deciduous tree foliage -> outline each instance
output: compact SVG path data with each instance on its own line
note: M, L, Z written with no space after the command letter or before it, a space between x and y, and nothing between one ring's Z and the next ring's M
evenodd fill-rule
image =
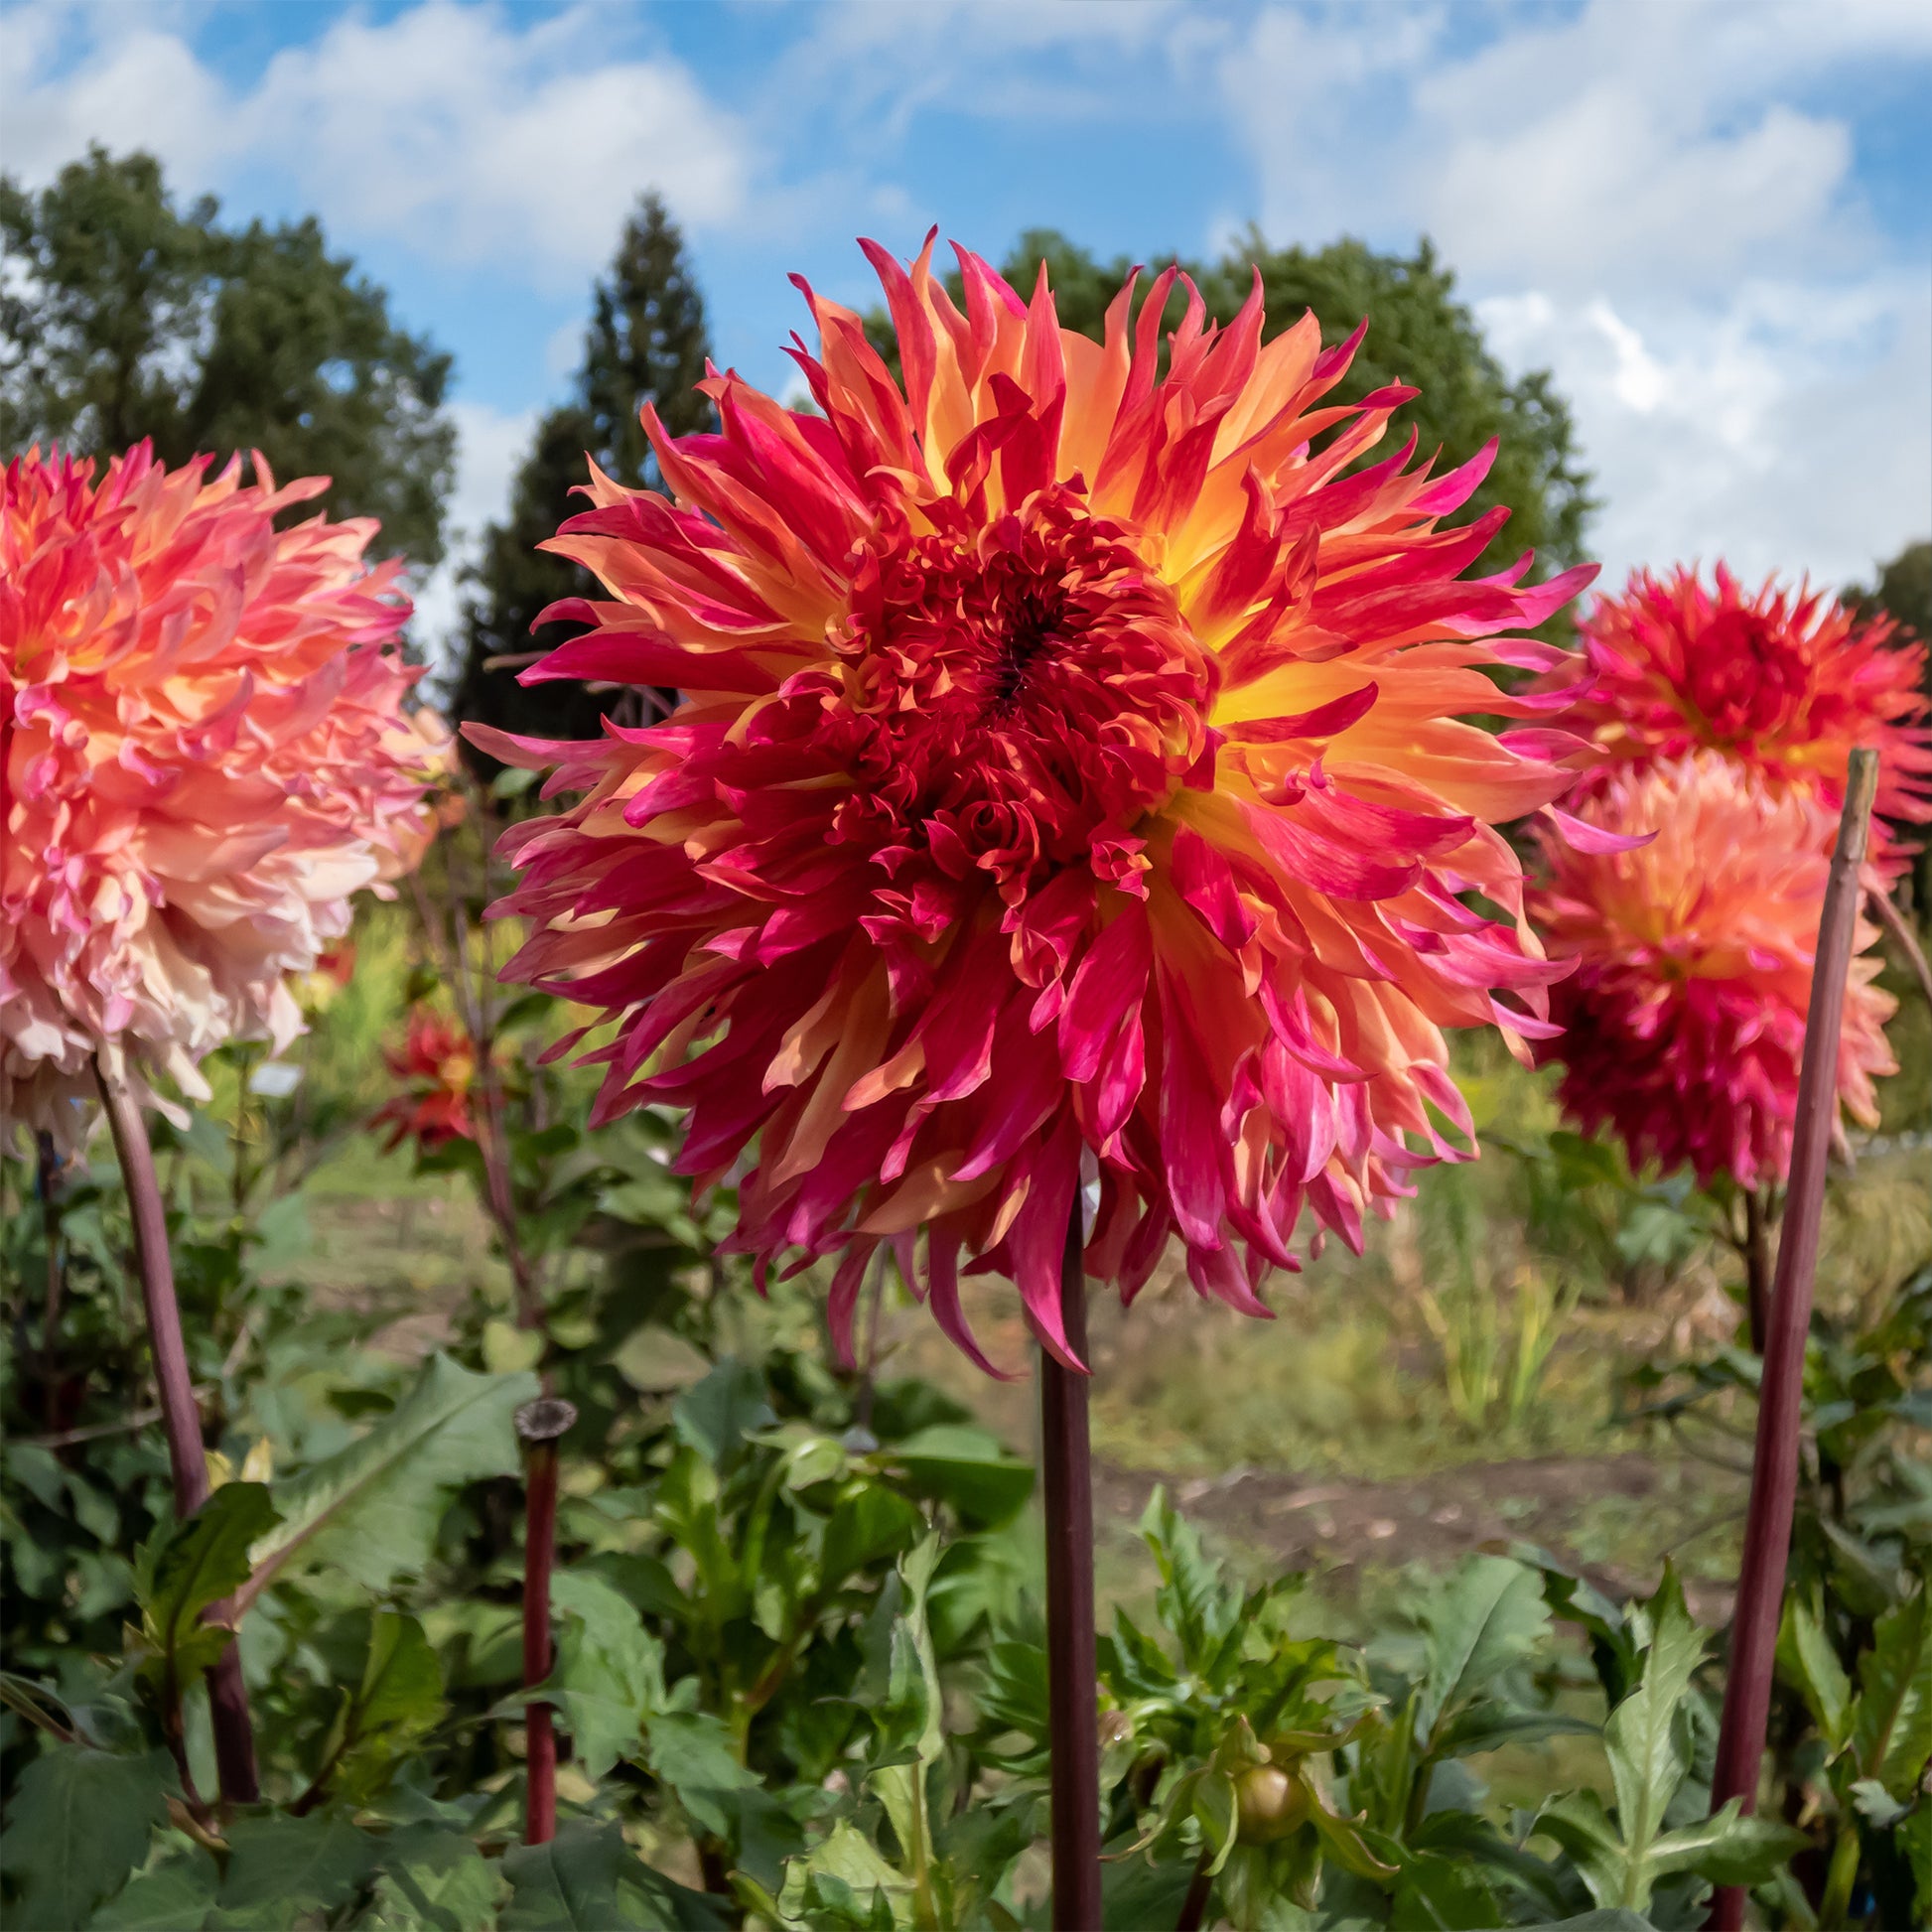
M212 196L179 208L152 155L113 156L97 145L38 194L0 177L0 227L6 270L0 285L0 441L12 452L39 439L85 453L108 454L150 437L162 462L176 466L199 452L260 449L277 476L328 475L334 482L325 505L331 516L373 515L382 521L376 550L430 565L441 555L443 507L454 479L455 427L444 409L452 358L392 322L385 291L356 274L352 259L331 253L318 221L222 228Z
M569 399L543 416L514 483L507 517L487 527L465 605L462 668L453 706L458 717L544 737L595 737L602 717L617 707L623 693L591 691L574 681L518 687L514 667L486 668L492 658L515 657L562 642L570 629L554 624L533 638L530 628L546 607L565 597L600 594L586 571L537 549L579 505L569 491L589 479L587 457L627 485L658 483L639 419L641 406L651 401L673 435L713 427L713 407L694 387L704 374L709 345L703 301L677 226L656 194L645 196L626 224L609 273L596 285L584 352ZM470 749L468 754L483 771L494 772L496 762Z

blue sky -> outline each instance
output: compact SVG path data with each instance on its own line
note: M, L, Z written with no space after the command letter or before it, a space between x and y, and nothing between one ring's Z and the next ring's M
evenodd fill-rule
M0 7L0 160L17 176L43 181L94 139L160 153L178 189L217 192L231 215L321 213L332 238L391 290L400 317L456 351L464 459L455 516L471 529L495 511L530 423L573 365L589 288L635 194L656 186L686 225L711 307L718 357L781 391L790 386L779 346L801 317L788 270L850 301L868 297L857 233L911 251L930 222L997 258L1023 226L1054 224L1103 255L1210 251L1257 222L1272 240L1319 243L1347 231L1398 249L1432 233L1511 367L1551 366L1572 401L1604 504L1591 537L1608 570L1723 553L1748 573L1809 570L1836 585L1932 528L1932 16L1922 0L1412 0L1188 6L1162 0L979 0L534 5L309 0L20 0ZM425 598L432 629L452 609L448 573Z

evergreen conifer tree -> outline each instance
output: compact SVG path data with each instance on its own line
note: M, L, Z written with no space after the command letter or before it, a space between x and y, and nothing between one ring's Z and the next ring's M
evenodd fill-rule
M457 717L543 738L594 738L606 714L635 721L641 702L622 689L594 690L574 681L519 686L515 662L564 641L574 627L553 623L534 636L531 627L546 607L566 597L601 595L590 573L537 547L583 504L569 492L589 479L587 458L625 485L658 485L639 416L642 405L650 401L673 436L712 427L713 405L693 387L704 375L709 348L704 307L680 231L655 193L644 196L625 226L609 273L596 284L584 351L569 400L544 415L515 481L506 518L486 529L481 554L469 574L462 636L463 657L453 705ZM493 774L497 764L470 747L469 756L481 773Z

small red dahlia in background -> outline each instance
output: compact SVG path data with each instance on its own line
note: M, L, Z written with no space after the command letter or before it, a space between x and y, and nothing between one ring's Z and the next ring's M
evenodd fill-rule
M290 976L307 972L349 925L351 896L409 868L434 817L424 798L449 734L404 704L416 677L394 646L410 609L395 563L363 564L375 522L311 520L277 531L275 513L324 491L325 478L275 487L258 457L254 484L241 483L238 458L209 481L207 457L169 473L142 443L96 478L93 462L31 450L0 475L0 759L6 778L0 840L0 1119L49 1129L69 1145L85 1129L95 1050L109 1038L123 1042L140 1098L153 1099L146 1076L165 1072L188 1095L207 1097L198 1062L229 1037L267 1038L278 1051L302 1029Z
M1932 737L1922 685L1927 647L1903 640L1889 617L1861 621L1826 593L1779 589L1772 579L1752 598L1721 562L1709 588L1694 570L1680 567L1664 578L1636 571L1620 597L1599 597L1580 624L1593 683L1565 723L1591 738L1603 770L1675 759L1700 747L1719 751L1772 782L1816 787L1830 807L1840 807L1850 751L1866 745L1880 756L1874 847L1886 829L1932 821Z
M477 1139L470 1098L477 1072L476 1048L468 1034L443 1016L420 1006L410 1012L403 1046L383 1051L389 1071L406 1088L381 1106L370 1119L370 1127L386 1125L391 1130L383 1145L386 1153L410 1138L427 1152L457 1138Z
M1666 1172L1689 1166L1704 1185L1727 1174L1744 1188L1782 1180L1788 1168L1818 927L1839 813L1812 787L1778 785L1718 753L1704 751L1638 768L1613 769L1578 810L1587 827L1624 837L1657 834L1637 849L1591 851L1587 833L1569 841L1543 836L1548 879L1532 893L1532 911L1555 956L1576 961L1576 971L1552 989L1552 1016L1564 1030L1550 1050L1564 1065L1559 1101L1587 1132L1614 1131L1636 1168L1651 1160ZM1871 1081L1896 1070L1882 1031L1897 1003L1874 983L1882 962L1868 953L1877 929L1859 924L1840 1045L1837 1100L1867 1127L1878 1118Z
M1519 864L1495 829L1564 793L1575 740L1536 727L1492 737L1467 715L1538 716L1566 694L1501 695L1484 670L1501 662L1557 673L1563 656L1521 636L1588 581L1587 569L1531 587L1527 559L1494 578L1460 581L1505 514L1443 530L1494 454L1438 479L1403 450L1357 470L1409 389L1326 406L1360 340L1323 351L1312 316L1264 345L1260 289L1226 328L1211 327L1193 290L1162 370L1163 275L1130 328L1132 283L1113 302L1102 344L1059 328L1043 273L1030 301L963 250L964 314L931 270L929 243L909 269L869 243L898 335L902 390L850 311L806 290L821 346L793 349L817 410L790 412L729 373L708 378L721 432L673 440L644 412L670 498L593 477L591 503L548 547L589 567L610 595L556 609L594 626L526 674L677 687L686 699L664 723L571 745L474 733L499 759L558 769L547 789L589 795L505 836L522 883L498 908L533 925L510 973L594 1008L607 1026L600 1118L651 1101L690 1109L681 1170L711 1180L745 1165L737 1243L768 1267L843 1253L832 1291L834 1333L846 1334L866 1257L887 1242L949 1334L985 1366L959 1311L961 1266L1016 1279L1038 1339L1063 1362L1059 1265L1083 1175L1099 1185L1085 1268L1131 1297L1177 1234L1195 1287L1253 1314L1264 1270L1289 1267L1303 1210L1352 1244L1421 1161L1453 1157L1469 1116L1448 1073L1444 1028L1497 1026L1513 1040L1543 1032L1552 967L1522 916Z

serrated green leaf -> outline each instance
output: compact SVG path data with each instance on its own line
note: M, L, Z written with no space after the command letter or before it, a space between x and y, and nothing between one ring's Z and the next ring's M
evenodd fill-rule
M629 1856L619 1827L570 1820L548 1844L512 1848L501 1863L512 1891L498 1921L501 1932L607 1932L629 1923L619 1900L619 1883Z
M826 1586L834 1587L883 1558L897 1555L914 1543L925 1523L915 1503L878 1483L871 1483L838 1503L826 1527L821 1556L821 1574Z
M1741 1814L1741 1801L1733 1798L1713 1816L1662 1835L1648 1849L1651 1870L1659 1876L1678 1871L1693 1871L1717 1884L1748 1886L1766 1881L1780 1865L1810 1843L1806 1835L1778 1820Z
M1808 1605L1794 1597L1787 1605L1778 1636L1776 1658L1778 1670L1801 1693L1832 1755L1848 1741L1852 1691L1850 1682L1830 1642Z
M198 1847L189 1854L133 1878L88 1921L88 1932L201 1932L216 1897L220 1875L211 1858Z
M1590 1790L1560 1794L1545 1801L1535 1816L1534 1831L1554 1840L1568 1856L1598 1906L1614 1908L1620 1904L1628 1887L1629 1862L1621 1840L1598 1794Z
M229 1857L214 1912L207 1923L226 1932L288 1932L305 1914L329 1912L344 1903L376 1863L377 1843L341 1815L318 1814L300 1818L287 1814L239 1817L228 1826Z
M1417 1722L1424 1737L1434 1737L1445 1719L1491 1688L1503 1673L1528 1659L1548 1638L1550 1619L1539 1577L1524 1566L1502 1557L1478 1556L1468 1560L1433 1590L1417 1615L1424 1632L1426 1668Z
M572 1740L574 1757L593 1781L603 1778L619 1759L639 1753L644 1719L664 1702L661 1645L643 1626L637 1609L607 1583L594 1576L560 1573L553 1581L553 1602L563 1621L550 1699Z
M362 1680L346 1714L345 1749L333 1783L334 1794L353 1805L365 1804L382 1790L399 1762L440 1720L445 1710L441 1667L421 1625L413 1616L380 1609L372 1615L369 1647Z
M232 1636L230 1630L200 1624L201 1613L212 1603L232 1595L249 1576L251 1546L279 1520L268 1489L258 1483L230 1482L215 1490L187 1521L159 1528L136 1556L136 1592L143 1609L143 1640L158 1670L172 1673L178 1692L183 1691L218 1656Z
M1872 1647L1860 1658L1860 1693L1853 1721L1852 1753L1863 1775L1878 1780L1893 1797L1903 1801L1916 1787L1932 1754L1932 1592L1921 1587L1912 1596L1876 1620Z
M11 1798L6 1831L0 1835L0 1867L13 1877L20 1896L9 1917L21 1927L83 1927L102 1898L114 1892L147 1855L151 1831L167 1821L166 1795L174 1774L166 1751L123 1757L64 1743L44 1751L26 1767Z
M1705 1650L1704 1636L1687 1610L1675 1575L1667 1565L1663 1584L1648 1607L1651 1632L1638 1685L1605 1724L1604 1740L1616 1796L1618 1825L1627 1860L1627 1877L1620 1896L1601 1901L1644 1910L1653 1880L1652 1854L1670 1804L1689 1770L1688 1732L1678 1711Z
M237 1595L238 1611L280 1574L320 1567L332 1568L372 1591L384 1589L400 1574L417 1571L425 1564L452 1488L480 1477L515 1473L519 1463L511 1414L538 1393L537 1379L527 1372L493 1376L473 1373L437 1354L396 1408L347 1449L272 1489L283 1521L251 1547L252 1574Z
M376 1881L370 1916L362 1922L370 1932L489 1932L507 1889L500 1870L483 1859L469 1838L437 1826L424 1824L394 1832L383 1848L381 1872Z

